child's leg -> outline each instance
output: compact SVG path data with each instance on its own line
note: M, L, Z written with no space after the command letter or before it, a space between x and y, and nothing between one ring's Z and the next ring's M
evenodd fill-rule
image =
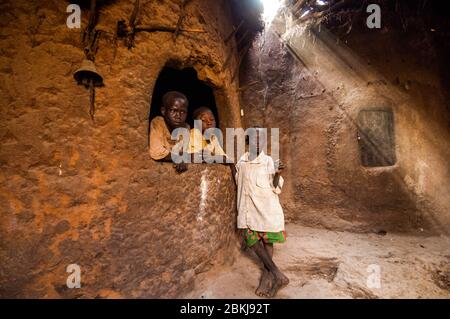
M269 297L273 297L279 289L283 286L288 284L289 280L279 269L273 261L269 253L266 249L264 245L260 240L251 247L253 250L263 263L264 265L274 277L274 282L273 280L272 286L269 293ZM273 249L269 248L270 251L273 251Z
M272 258L273 260L273 244L271 243L264 243L264 248L265 248L267 252L271 259Z
M272 284L272 276L269 269L265 266L264 266L260 281L260 283L256 291L255 290L256 295L263 297L268 297L270 293L270 289ZM268 254L271 259L273 256L273 244L269 243L264 243L264 247Z
M281 287L288 284L289 283L289 279L283 274L281 272L283 279L282 277L281 283L279 280L277 283L276 279L272 284L272 288L269 293L269 297L273 297ZM272 243L264 243L264 247L272 260L273 262L273 255L274 247ZM269 278L271 279L272 276L273 275L269 273Z

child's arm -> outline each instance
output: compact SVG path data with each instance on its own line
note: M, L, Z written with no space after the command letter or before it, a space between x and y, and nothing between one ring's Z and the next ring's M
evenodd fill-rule
M158 161L171 161L170 154L170 149L167 149L164 142L165 138L163 125L165 125L162 119L157 117L151 121L150 127L149 144L149 152L152 159Z
M276 165L275 163L276 170L274 176L273 182L273 186L276 188L278 187L282 170L285 168L285 164L283 163L279 160L278 159Z
M178 173L182 173L188 170L188 167L186 163L182 162L177 164L175 162L173 166ZM170 152L167 156L161 159L160 159L156 161L163 162L173 162L171 153Z
M237 185L238 181L238 175L240 168L241 162L240 160L235 163L234 161L230 163L230 167L235 185Z
M230 166L234 182L235 182L236 185L237 183L236 176L237 172L236 165L233 163L231 163Z

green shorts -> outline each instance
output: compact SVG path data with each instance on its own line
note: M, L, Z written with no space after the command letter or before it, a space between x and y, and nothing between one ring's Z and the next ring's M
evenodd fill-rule
M245 229L244 232L244 238L246 243L248 247L252 246L260 240L261 240L265 243L271 243L269 244L278 243L284 243L286 240L286 231L274 232L263 232L253 231L249 229Z

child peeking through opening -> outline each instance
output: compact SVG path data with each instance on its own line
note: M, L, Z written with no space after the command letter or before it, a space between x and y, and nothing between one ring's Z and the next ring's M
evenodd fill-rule
M190 129L189 125L185 122L186 120L188 109L188 98L183 94L176 91L170 91L165 93L162 99L162 103L161 112L162 116L158 116L153 119L150 124L150 134L149 139L150 148L149 150L151 158L157 161L172 161L171 153L175 148L175 146L179 147L182 143L182 134L179 141L172 140L171 133L178 128L183 128ZM187 170L187 164L183 162L175 165L176 171L180 173Z
M289 283L289 279L282 273L273 260L273 243L285 243L286 237L283 212L278 196L283 185L283 178L279 175L284 166L281 162L274 163L273 158L265 154L267 135L265 129L257 128L253 130L256 132L255 145L250 145L249 149L240 159L235 166L235 178L237 185L237 206L238 212L237 227L244 230L244 237L247 246L254 251L264 267L259 286L255 292L260 297L274 297L278 290Z
M216 128L216 121L213 112L208 107L199 107L193 113L194 121L201 121L201 128L194 127L190 132L190 139L188 147L188 153L194 154L198 154L202 161L208 160L209 159L218 161L225 163L226 159L226 155L222 148L217 136L210 133L208 138L204 137L207 130Z

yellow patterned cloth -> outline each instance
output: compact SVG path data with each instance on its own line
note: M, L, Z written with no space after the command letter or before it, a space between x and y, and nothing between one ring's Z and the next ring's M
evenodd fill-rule
M211 155L220 156L226 155L222 148L218 139L215 135L212 135L210 141L206 140L200 130L196 128L192 128L190 132L190 140L188 148L188 153L199 153L203 151L208 151Z

